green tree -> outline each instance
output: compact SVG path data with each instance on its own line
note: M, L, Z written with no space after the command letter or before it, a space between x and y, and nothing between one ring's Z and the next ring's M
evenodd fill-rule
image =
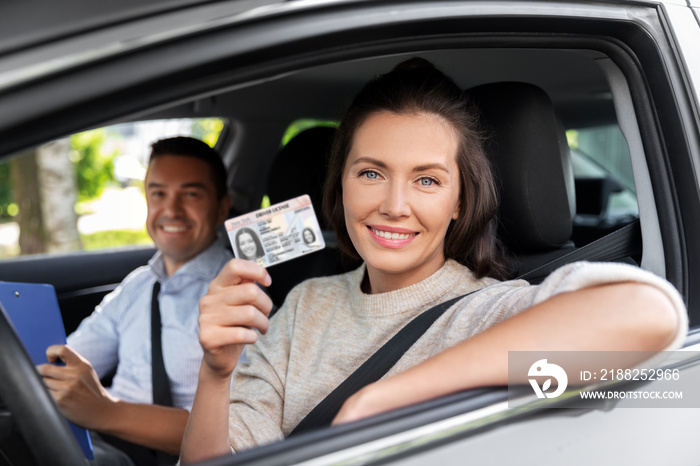
M214 147L224 126L224 120L217 118L199 118L192 121L191 136L201 140L208 144L210 147Z
M77 178L78 200L85 201L99 197L106 186L115 181L114 170L114 159L117 151L105 152L103 147L107 136L105 128L101 128L71 135L71 159L74 164Z
M10 169L10 165L8 162L0 163L0 219L9 217L8 208L13 201Z

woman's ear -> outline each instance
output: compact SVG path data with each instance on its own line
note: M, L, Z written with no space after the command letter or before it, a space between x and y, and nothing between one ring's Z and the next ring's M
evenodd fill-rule
M460 214L461 201L458 201L453 211L453 213L451 217L453 220L457 220L459 218Z

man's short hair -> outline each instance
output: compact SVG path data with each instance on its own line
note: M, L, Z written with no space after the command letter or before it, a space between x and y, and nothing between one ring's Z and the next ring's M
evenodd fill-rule
M205 161L210 167L213 182L219 199L223 198L227 193L227 182L226 169L219 153L201 140L189 137L181 137L176 137L161 139L152 144L149 162L155 158L166 155L186 156L196 158Z

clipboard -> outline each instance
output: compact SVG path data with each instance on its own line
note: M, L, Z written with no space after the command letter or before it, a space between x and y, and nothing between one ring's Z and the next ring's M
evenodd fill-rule
M66 344L66 336L55 290L53 286L48 284L20 283L0 281L0 300L18 335L29 355L35 365L47 363L46 348L54 344ZM88 430L68 422L70 428L84 454L87 459L94 459L92 444Z

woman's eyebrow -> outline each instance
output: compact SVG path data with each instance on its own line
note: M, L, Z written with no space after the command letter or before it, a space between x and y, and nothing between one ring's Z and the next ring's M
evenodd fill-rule
M382 168L386 168L387 165L383 162L377 159L376 159L369 157L360 157L351 163L351 166L354 165L362 163L367 163L372 164L378 166Z
M417 166L413 169L413 172L418 172L425 171L433 169L436 169L441 170L447 173L449 173L448 169L443 164L437 163L430 163L432 164L428 164Z

